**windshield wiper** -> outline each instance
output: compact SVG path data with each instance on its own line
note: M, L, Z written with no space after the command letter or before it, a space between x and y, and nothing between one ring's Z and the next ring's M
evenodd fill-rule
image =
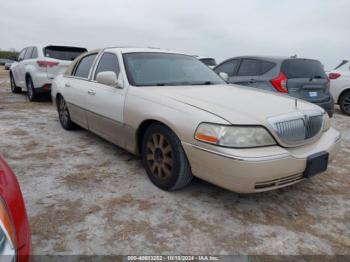
M216 84L210 81L204 81L206 82L192 83L190 84L193 85L211 85Z

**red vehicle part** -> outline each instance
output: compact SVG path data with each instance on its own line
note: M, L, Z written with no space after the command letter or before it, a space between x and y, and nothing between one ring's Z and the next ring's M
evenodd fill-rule
M0 154L0 196L3 203L5 207L5 213L7 210L7 214L10 221L11 227L13 227L15 242L15 246L17 250L17 261L22 262L29 261L31 252L31 234L27 215L22 194L17 179L15 175L2 156Z

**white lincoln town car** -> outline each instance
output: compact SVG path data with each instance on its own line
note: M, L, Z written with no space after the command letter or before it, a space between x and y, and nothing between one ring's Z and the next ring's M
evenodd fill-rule
M52 87L52 98L57 107L60 123L64 129L69 130L78 125L91 131L132 153L140 155L149 178L157 187L166 190L174 190L182 188L189 184L194 176L235 192L248 193L265 191L291 185L325 171L329 162L336 152L341 139L339 132L332 128L328 116L322 108L307 102L265 91L261 91L243 86L230 85L201 62L192 56L165 50L146 48L107 48L88 52L76 58L64 74L55 78Z

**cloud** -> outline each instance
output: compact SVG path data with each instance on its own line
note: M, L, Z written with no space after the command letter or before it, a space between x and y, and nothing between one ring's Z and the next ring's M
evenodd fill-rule
M71 1L67 0L54 1L40 0L21 1L17 0L5 1L1 0L2 14L0 18L0 48L7 49L14 47L18 49L37 43L55 43L85 46L89 48L130 45L135 46L157 46L205 56L213 56L219 61L232 56L249 54L270 55L295 55L319 59L328 67L332 67L344 58L349 58L350 37L348 27L350 20L348 13L350 9L350 1L344 0L305 1L297 0L274 1L270 0L219 0L215 1L203 0L192 1L180 0L139 0L127 1L105 0L96 1L80 0Z

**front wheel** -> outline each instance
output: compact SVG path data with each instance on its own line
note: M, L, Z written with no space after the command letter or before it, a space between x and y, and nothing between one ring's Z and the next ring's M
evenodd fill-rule
M167 127L161 124L152 124L147 130L144 136L142 148L142 161L151 182L161 189L171 191L183 188L189 184L193 177L189 163L180 141L174 132Z
M28 99L32 102L37 100L38 96L35 91L34 85L32 80L31 77L27 77L26 81L27 89L27 93Z
M59 117L60 122L62 127L66 130L70 130L74 129L75 125L72 121L70 117L69 111L66 103L63 97L61 96L59 96L57 100L57 109Z
M339 102L339 105L342 112L347 115L350 115L350 91L348 91L342 95Z
M16 86L15 80L11 72L10 76L10 80L11 90L12 93L21 93L22 89L20 87Z

